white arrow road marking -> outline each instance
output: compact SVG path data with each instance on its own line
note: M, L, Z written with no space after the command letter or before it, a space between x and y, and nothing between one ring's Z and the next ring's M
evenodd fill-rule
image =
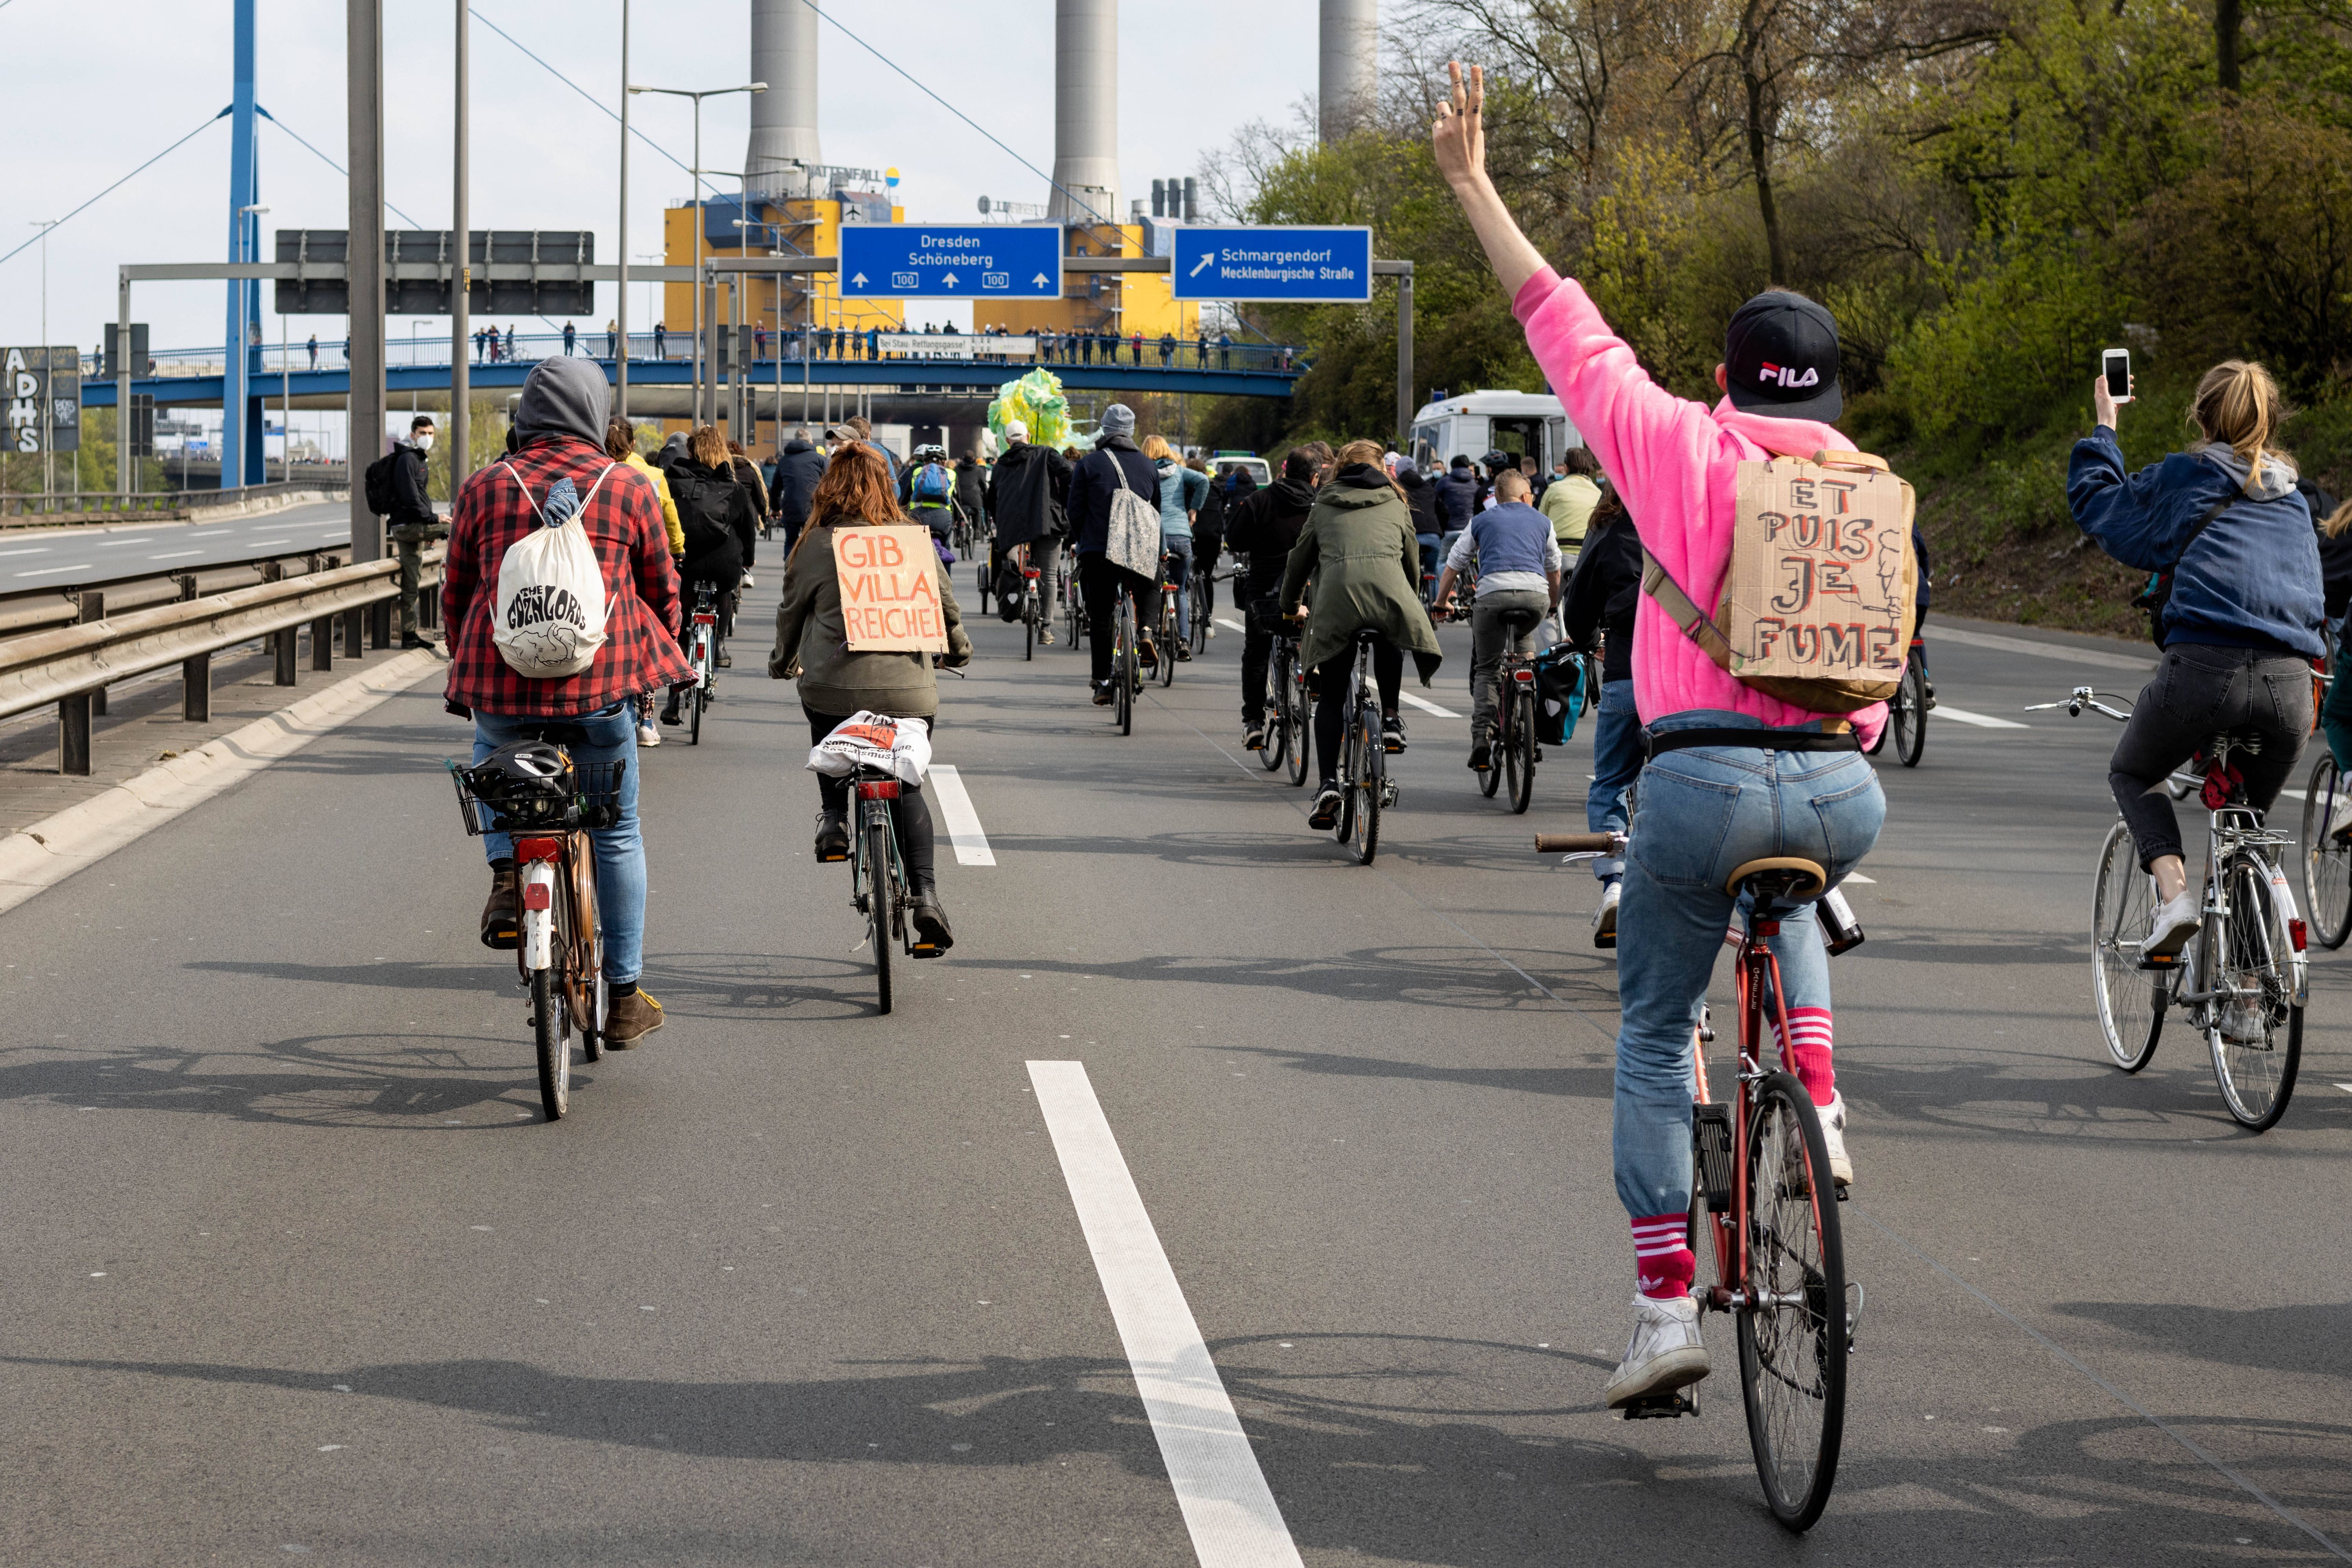
M1406 691L1401 690L1399 694L1402 700L1420 710L1437 716L1449 719L1460 719L1463 715Z
M1212 251L1203 256L1187 276L1197 277L1216 259L1215 253Z
M2031 727L2025 723L1985 715L1939 703L1932 711L1944 718L1968 725L1990 729L2022 729Z
M956 766L934 763L929 771L929 779L945 817L959 865L993 866L997 863Z
M1301 1568L1301 1560L1081 1063L1032 1060L1027 1070L1202 1568Z

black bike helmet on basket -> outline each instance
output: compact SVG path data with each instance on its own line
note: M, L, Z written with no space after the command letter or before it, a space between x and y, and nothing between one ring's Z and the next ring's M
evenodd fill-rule
M465 773L467 787L483 803L506 813L543 804L560 808L575 794L576 783L572 759L560 747L540 741L520 741L501 747Z

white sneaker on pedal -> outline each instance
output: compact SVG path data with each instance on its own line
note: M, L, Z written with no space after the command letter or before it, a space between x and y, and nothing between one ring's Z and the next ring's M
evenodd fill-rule
M2334 804L2327 826L2323 837L2330 841L2344 842L2352 833L2352 793L2338 796Z
M2162 904L2154 914L2148 937L2140 944L2142 958L2175 958L2189 939L2196 934L2201 922L2199 902L2194 889L2185 888L2180 894Z
M1829 1105L1817 1107L1817 1113L1823 1134L1831 1173L1835 1186L1842 1192L1850 1187L1853 1180L1853 1166L1845 1143L1844 1135L1847 1124L1847 1109L1841 1094L1835 1094Z
M1606 884L1601 901L1592 917L1593 944L1598 950L1616 947L1616 931L1622 884L1616 880Z
M1634 1326L1626 1353L1604 1387L1604 1402L1610 1408L1619 1408L1637 1399L1665 1394L1705 1378L1710 1370L1708 1356L1700 1338L1696 1300L1687 1296L1664 1300L1639 1295L1633 1299Z
M661 739L658 729L647 719L639 722L637 726L637 737L639 745L643 747L656 747L661 744Z

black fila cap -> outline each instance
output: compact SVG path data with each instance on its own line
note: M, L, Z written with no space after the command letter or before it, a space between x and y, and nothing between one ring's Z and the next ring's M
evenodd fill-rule
M1725 358L1728 396L1736 409L1762 416L1833 423L1842 412L1837 326L1829 311L1818 303L1794 293L1773 289L1752 298L1736 312L1726 331Z

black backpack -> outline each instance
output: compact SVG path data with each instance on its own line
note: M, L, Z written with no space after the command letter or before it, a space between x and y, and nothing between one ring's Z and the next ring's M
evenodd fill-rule
M741 492L732 479L716 480L685 471L682 465L674 465L667 473L689 557L700 557L726 551L734 536L729 521L734 498Z
M370 464L363 472L364 498L371 512L380 517L389 517L394 510L394 498L393 485L393 466L403 454L396 450Z

